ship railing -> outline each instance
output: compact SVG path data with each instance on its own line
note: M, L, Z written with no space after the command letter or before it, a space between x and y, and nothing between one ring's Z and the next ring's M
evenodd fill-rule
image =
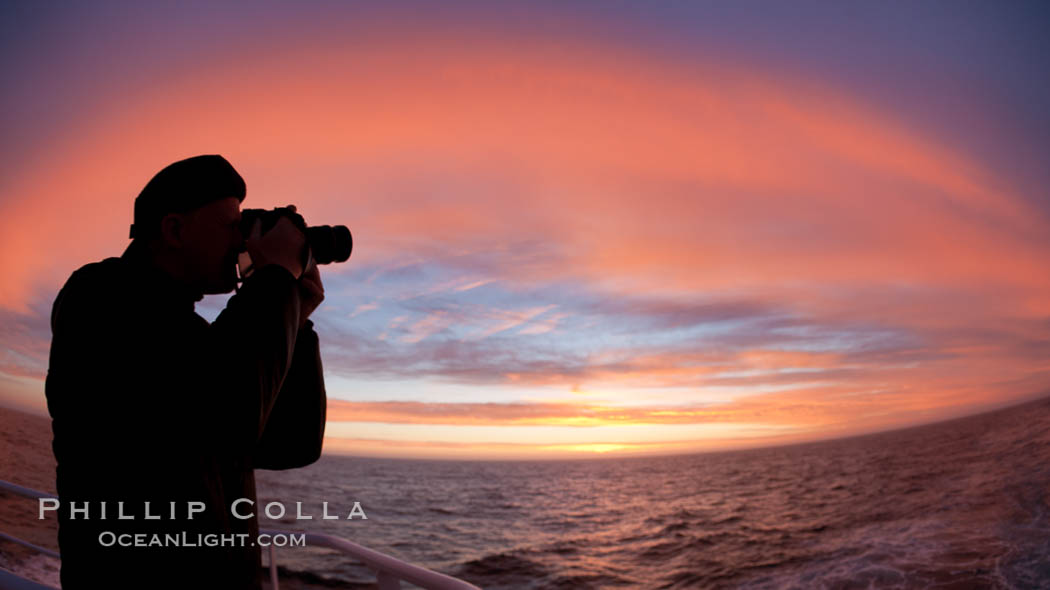
M379 590L395 590L401 588L402 581L427 590L480 590L477 586L456 578L417 566L342 538L331 535L299 531L271 529L261 529L261 533L272 535L304 535L306 545L325 547L354 558L376 574ZM0 568L0 590L57 590L52 587L37 583ZM54 499L54 495L0 480L0 490L19 496L35 499ZM0 532L0 538L55 558L60 558L59 553ZM269 565L270 581L274 590L279 590L276 555L275 547L271 544L269 548Z

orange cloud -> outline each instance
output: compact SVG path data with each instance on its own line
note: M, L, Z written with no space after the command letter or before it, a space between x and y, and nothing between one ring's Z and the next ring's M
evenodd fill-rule
M593 457L597 454L619 456L688 453L779 445L863 434L964 415L989 408L979 396L946 393L926 400L909 392L858 393L854 391L840 391L835 396L813 396L811 391L759 396L734 403L700 408L657 409L653 408L618 409L595 406L572 406L565 404L480 404L336 403L333 421L350 420L355 431L363 421L377 420L386 425L391 438L328 436L325 443L325 453L391 457L524 459ZM450 439L439 431L420 439L418 429L400 439L398 424L424 425L449 424L465 428L488 425L507 430L524 427L543 431L543 436L521 433L510 436L517 442ZM663 437L645 442L627 429L654 424L666 428L693 425L727 424L741 426L701 437ZM580 437L558 436L565 428L600 431L587 442L576 442ZM887 407L887 398L897 405Z
M0 199L0 307L25 315L50 298L74 267L122 251L134 196L158 167L202 151L224 153L248 179L248 207L296 203L311 220L348 223L358 246L351 264L391 268L406 261L467 265L470 279L436 286L454 295L494 281L510 290L560 283L613 300L644 296L682 301L753 301L785 310L816 326L855 321L917 335L913 359L870 358L855 350L801 352L768 346L721 352L716 335L688 351L600 350L576 373L543 366L532 373L509 367L504 376L518 383L598 386L794 388L713 407L628 409L601 406L380 404L336 405L335 416L360 414L373 421L449 424L602 424L753 420L827 428L864 427L1017 397L1050 383L1042 350L1050 302L1046 219L979 163L966 160L936 138L918 135L848 91L730 63L669 63L611 45L587 40L491 39L471 32L395 28L387 24L366 34L267 41L170 74L167 83L124 97L104 96L60 137L25 153L47 155L21 162ZM495 319L480 337L518 329L528 336L550 332L566 318L545 306ZM401 317L402 345L422 345L452 324L438 312L422 319Z
M469 34L387 29L360 38L253 48L217 64L180 71L167 86L149 89L106 112L87 113L43 162L26 162L0 212L3 262L9 278L0 293L0 305L22 310L36 287L53 286L67 270L74 235L78 254L101 255L119 250L134 196L155 169L178 157L203 151L223 151L248 177L250 205L299 201L302 210L354 221L368 247L361 252L366 259L393 255L429 242L454 247L540 237L554 241L568 258L569 266L503 269L512 279L533 280L567 276L600 284L683 292L705 289L775 288L785 281L989 281L1045 289L1044 252L1022 238L1045 228L1045 221L1017 199L996 191L984 171L928 138L914 137L888 117L852 102L846 94L726 64L675 66L598 44L474 38Z
M657 406L618 406L567 402L471 403L410 402L401 401L373 402L329 401L328 420L332 422L370 422L402 424L492 426L544 426L577 427L710 424L719 423L785 425L804 431L811 437L817 432L830 431L855 433L869 431L897 423L970 413L990 407L983 391L960 389L926 390L917 395L913 387L872 382L866 388L857 384L816 388L803 387L783 392L749 396L728 402L697 405Z

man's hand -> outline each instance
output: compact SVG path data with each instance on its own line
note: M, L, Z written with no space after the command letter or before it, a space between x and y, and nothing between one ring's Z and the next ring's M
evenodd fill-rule
M300 328L303 326L308 318L324 299L324 289L316 262L311 259L306 271L303 274L299 282L301 297Z
M305 235L286 217L281 217L273 227L261 236L261 223L257 220L246 240L246 247L251 258L254 269L258 270L270 264L276 264L286 268L297 280L303 275L303 256L306 245Z

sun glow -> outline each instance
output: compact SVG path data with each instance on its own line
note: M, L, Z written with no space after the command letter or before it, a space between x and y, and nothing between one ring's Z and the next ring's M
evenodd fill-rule
M547 448L551 450L562 452L580 452L601 454L614 453L612 452L638 448L634 445L630 445L609 443L590 443L581 445L555 445Z

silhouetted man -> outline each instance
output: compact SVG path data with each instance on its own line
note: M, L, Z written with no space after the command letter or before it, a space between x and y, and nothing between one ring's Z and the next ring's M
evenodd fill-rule
M45 392L54 427L62 588L160 587L257 588L260 582L257 506L241 502L236 513L254 515L242 521L231 512L231 504L241 498L256 502L253 468L284 469L309 465L321 455L326 401L316 334L308 317L324 297L317 265L304 269L306 238L286 217L260 237L257 225L246 241L239 227L241 202L245 196L244 180L222 156L199 156L174 163L158 173L135 200L133 240L122 256L86 265L72 274L54 302L51 318L53 337ZM246 248L255 268L213 324L196 314L193 306L206 294L229 293L235 288L237 255Z

